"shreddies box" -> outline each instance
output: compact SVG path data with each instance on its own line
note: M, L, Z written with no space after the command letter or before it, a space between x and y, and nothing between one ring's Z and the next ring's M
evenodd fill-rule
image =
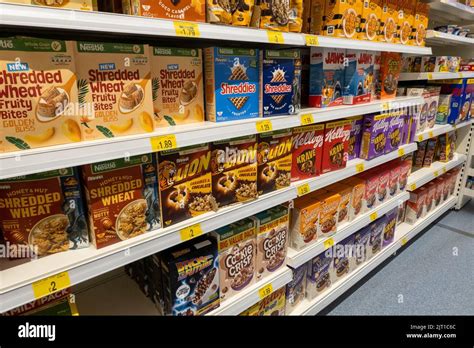
M158 118L157 127L165 127L177 125L204 121L203 72L203 65L201 49L197 49L160 47L150 47L151 70L152 92L154 111L154 115Z
M344 78L343 103L348 105L370 102L374 81L374 54L368 51L348 51L346 53L346 60L347 64L344 71Z
M343 120L339 121L331 122L325 124L325 131L323 149L321 171L322 174L332 171L345 168L347 162L351 122L350 120Z
M360 18L360 26L358 32L358 39L365 40L374 41L378 41L378 39L382 17L383 0L364 0L362 12Z
M325 0L325 18L323 30L323 35L344 38L356 38L359 27L360 19L360 15L362 14L363 0L339 0L341 1Z
M152 229L161 227L160 218L160 208L158 196L157 169L154 154L147 154L86 165L82 166L83 183L86 195L89 215L89 227L92 241L98 249L142 234Z
M259 53L258 49L237 48L225 48L211 47L205 49L205 72L206 82L205 86L206 104L206 113L208 121L218 122L236 120L259 117L261 108L260 87L259 58Z
M77 41L75 47L75 55L77 63L79 103L79 109L81 113L81 125L85 140L101 139L148 132L152 132L156 126L153 116L153 106L150 71L149 46L145 45Z
M36 256L43 256L67 250L87 247L89 245L87 225L83 203L83 195L81 191L78 168L64 168L40 173L0 180L0 230L2 230L5 241L13 245L27 245Z
M321 173L322 151L324 139L324 124L316 124L307 126L293 128L292 144L293 142L292 158L291 181L297 181L317 176Z
M179 1L165 0L122 0L122 7L125 14L149 17L153 17L176 20L182 20L204 22L206 21L205 4L205 0L183 0Z
M360 158L370 160L384 154L385 152L386 145L391 116L390 112L389 113L364 115L364 126L363 130L360 154Z
M390 43L396 43L397 30L398 26L398 0L383 0L383 4L382 19L380 29L379 41Z
M348 160L353 160L351 159L359 158L361 141L362 133L363 120L363 116L357 116L350 119L352 124L351 123L351 128L349 141L348 154Z
M294 206L291 212L290 231L290 246L295 249L299 250L317 240L318 236L317 229L318 221L322 203L311 195L309 196L299 197L294 202Z
M0 114L2 122L0 129L0 153L81 141L82 137L77 107L78 103L78 95L76 83L76 68L73 51L73 43L68 41L54 40L23 37L0 38Z

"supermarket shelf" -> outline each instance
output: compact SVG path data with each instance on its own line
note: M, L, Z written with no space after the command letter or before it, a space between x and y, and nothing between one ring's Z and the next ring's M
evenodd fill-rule
M469 189L465 187L464 189L463 187L463 195L473 198L474 198L474 190L470 189Z
M415 143L402 146L399 150L370 161L365 161L358 159L349 162L346 168L338 171L325 174L321 176L292 184L290 187L266 194L251 202L241 203L199 216L167 228L155 230L140 236L100 249L96 249L92 246L88 248L55 254L16 266L2 271L2 281L0 285L0 313L28 302L34 299L33 291L31 284L36 281L67 270L72 286L157 252L178 244L182 242L180 233L183 228L199 224L203 232L206 233L279 204L289 201L297 197L298 187L303 184L309 185L311 191L313 191L353 175L358 172L371 168L416 150L417 146Z
M461 37L461 36L444 33L432 30L427 30L426 39L427 44L435 46L439 46L462 45L474 45L474 38Z
M169 134L175 134L177 146L181 147L257 133L256 124L261 118L244 120L218 123L208 122L164 128L152 133L105 139L106 140L88 141L82 142L0 154L0 179L67 167L80 165L152 152L151 138ZM303 109L299 115L264 118L271 121L273 130L290 128L300 126L302 115L311 114L315 123L340 119L342 118L404 107L410 105L421 104L423 101L421 97L401 97L388 101L376 101L365 104L318 109L314 108L308 109Z
M419 142L439 135L447 133L456 129L462 128L468 126L470 126L473 122L474 124L474 119L471 119L464 122L460 123L456 125L446 124L441 125L437 124L432 128L424 130L415 134L415 141Z
M467 169L468 175L469 176L473 176L474 178L474 168L469 168Z
M454 159L446 163L440 162L435 162L428 168L422 168L418 170L413 173L408 177L407 188L410 192L417 188L422 186L439 176L443 174L447 171L465 162L467 157L463 154L454 153Z
M446 24L451 24L466 25L470 23L474 23L474 8L453 0L435 0L430 2L430 11L429 18L439 23Z
M422 73L400 73L399 81L427 80L438 80L449 79L470 78L474 78L474 72L457 72L453 73L445 72L437 72L429 73L426 72Z
M325 251L328 248L324 245L334 245L366 226L378 217L382 216L392 209L397 207L409 199L409 192L404 192L373 209L365 213L356 219L341 226L336 233L336 234L330 237L312 244L299 251L289 248L287 256L287 265L288 265L294 268L298 267ZM333 241L328 243L328 239Z
M456 196L451 198L420 220L414 225L403 223L396 228L395 239L393 243L389 245L375 256L346 277L335 283L328 291L323 293L319 296L312 300L305 300L298 306L294 310L290 315L314 315L318 313L358 282L403 246L411 239L428 226L440 216L454 206L457 200Z
M292 271L287 267L284 266L271 276L261 280L253 285L242 291L236 296L230 298L220 305L220 307L207 314L209 315L237 315L247 309L261 300L259 290L271 284L272 290L275 291L289 283L292 279Z

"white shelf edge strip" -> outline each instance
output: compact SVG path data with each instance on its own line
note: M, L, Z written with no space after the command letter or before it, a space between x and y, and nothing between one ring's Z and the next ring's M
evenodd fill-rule
M23 151L19 151L0 154L0 179L68 167L81 165L130 156L139 155L152 152L151 137L173 134L176 136L177 146L182 147L247 135L256 134L256 122L263 120L271 120L273 130L286 129L301 126L301 115L312 114L315 124L374 112L379 112L389 109L394 109L423 103L423 97L402 97L391 100L379 100L365 104L318 109L303 109L298 115L288 116L280 116L268 118L258 118L221 123L205 122L201 124L193 124L164 128L152 133L113 138L103 140L82 142L78 143L53 146Z
M271 283L271 285L274 292L289 283L292 279L292 272L287 266L282 266L280 270L276 271L276 273L257 282L241 292L225 301L216 309L206 315L238 315L261 300L259 293L259 290Z
M262 196L256 200L231 206L187 220L181 223L165 229L159 229L131 239L100 249L92 247L52 255L17 266L2 271L2 280L0 292L0 313L34 300L33 290L31 286L33 282L64 271L68 271L72 286L147 256L181 243L180 230L186 227L199 223L204 233L206 233L264 210L268 208L291 200L297 197L297 188L303 183L308 184L313 191L355 174L357 165L363 162L365 170L399 157L404 153L409 153L415 151L417 147L416 142L402 146L399 151L393 152L370 161L365 161L358 159L349 162L347 168L322 175L313 179L294 183L289 187Z
M442 0L436 0L431 2L430 3L430 18L438 19L440 18L447 22L452 23L456 23L462 25L466 25L466 22L474 22L474 8L468 6L456 1Z
M401 204L409 199L409 192L404 192L377 206L376 208L364 213L364 214L350 222L346 223L340 227L336 233L332 236L316 242L298 251L293 249L289 248L287 258L287 265L291 267L296 268L302 265L306 262L312 259L326 250L325 243L327 239L332 239L334 245L366 226L373 220L384 215L389 211L401 205ZM373 216L375 212L375 218Z
M415 134L414 140L418 142L443 134L447 133L454 130L469 126L474 123L474 119L469 119L469 120L459 123L455 125L447 124L437 124L433 127L422 131Z
M427 30L426 37L426 41L430 44L434 44L457 45L474 45L474 39L460 36L441 32L432 30Z
M433 72L431 73L426 72L422 73L400 73L399 81L425 80L434 80L451 79L470 78L474 78L474 72L457 72L453 73L445 72Z
M474 198L474 191L473 189L469 189L465 187L464 187L462 192L463 194L464 195L469 197Z
M376 255L347 276L336 282L333 286L316 298L310 301L305 300L289 315L314 315L318 313L363 278L384 261L390 257L394 253L440 216L454 206L457 200L456 196L448 199L448 200L431 212L423 219L414 225L403 223L397 226L395 240Z

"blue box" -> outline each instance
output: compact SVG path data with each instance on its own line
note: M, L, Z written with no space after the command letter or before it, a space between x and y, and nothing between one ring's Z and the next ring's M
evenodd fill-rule
M371 102L371 96L375 87L374 84L374 53L367 51L358 51L354 52L348 51L345 56L347 64L344 71L344 76L343 103L350 105Z

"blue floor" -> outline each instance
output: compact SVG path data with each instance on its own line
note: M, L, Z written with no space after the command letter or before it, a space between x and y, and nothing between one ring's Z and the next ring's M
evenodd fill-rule
M338 303L334 303L321 314L336 315L474 315L474 203L471 202L460 211L451 211L426 230L414 241L392 258L378 268L347 293Z

